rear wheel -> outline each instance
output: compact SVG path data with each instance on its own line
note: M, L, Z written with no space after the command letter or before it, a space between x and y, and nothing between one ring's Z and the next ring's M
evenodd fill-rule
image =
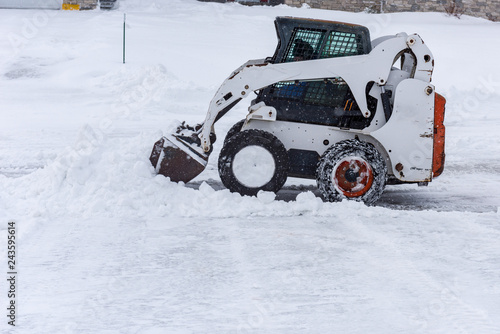
M235 134L229 139L222 149L219 158L218 166L219 174L224 185L232 192L237 192L243 195L255 196L260 190L267 191L276 192L280 190L286 181L288 169L288 155L284 146L279 139L267 132L260 130L247 130Z
M384 159L374 146L368 143L357 140L345 140L334 145L325 152L321 158L316 172L317 184L320 191L324 198L329 201L339 201L346 198L358 201L362 201L368 204L372 204L378 200L382 194L385 187L387 174L387 168Z

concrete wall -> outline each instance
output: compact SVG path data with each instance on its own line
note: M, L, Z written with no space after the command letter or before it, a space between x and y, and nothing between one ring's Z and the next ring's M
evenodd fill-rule
M373 12L445 12L445 8L452 0L439 0L435 1L423 0L408 0L404 1L400 0L284 0L287 5L300 7L305 3L313 8L317 8L358 12L367 10ZM500 21L500 0L455 0L459 6L463 6L464 14L473 16L486 18L495 21Z

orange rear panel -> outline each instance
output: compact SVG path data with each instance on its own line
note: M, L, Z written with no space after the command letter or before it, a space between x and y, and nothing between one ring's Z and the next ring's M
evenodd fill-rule
M445 109L446 99L441 95L436 93L435 96L434 124L434 137L433 164L433 177L437 177L443 172L445 160L445 128L444 124Z

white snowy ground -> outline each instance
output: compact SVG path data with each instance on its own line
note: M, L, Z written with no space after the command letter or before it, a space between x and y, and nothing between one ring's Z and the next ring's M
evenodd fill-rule
M155 1L124 0L119 10L79 12L20 10L0 10L0 254L2 271L7 272L7 221L17 221L17 316L15 329L7 324L7 280L0 280L1 333L448 333L500 333L500 68L498 64L500 24L470 17L452 18L438 13L377 15L279 7L248 7L183 0ZM433 84L447 99L447 162L444 174L427 187L389 186L375 208L352 202L324 203L314 195L314 183L291 179L278 196L242 197L223 189L215 167L222 140L217 141L208 169L187 186L171 183L161 176L155 176L148 160L152 145L175 120L201 122L214 92L231 71L247 60L272 55L276 42L273 19L282 15L340 20L369 26L373 38L402 31L419 33L432 50L436 60ZM220 139L231 125L243 117L249 101L243 101L216 125ZM127 64L122 64L122 13L127 12Z

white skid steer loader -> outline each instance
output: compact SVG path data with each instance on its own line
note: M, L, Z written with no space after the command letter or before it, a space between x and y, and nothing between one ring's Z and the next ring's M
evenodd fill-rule
M233 72L220 87L211 102L204 122L194 127L181 124L175 133L164 137L155 143L150 159L157 172L176 182L188 182L204 170L215 139L214 124L242 99L256 91L258 97L253 100L246 118L234 125L227 134L219 157L218 169L223 184L231 191L246 195L256 195L260 190L278 192L288 177L316 179L321 194L327 201L337 201L347 198L371 204L378 200L387 184L417 183L423 186L442 173L444 166L444 120L445 100L430 83L434 66L433 55L418 35L402 33L371 40L367 27L346 23L287 17L278 17L275 22L278 38L278 45L273 57L249 61Z

